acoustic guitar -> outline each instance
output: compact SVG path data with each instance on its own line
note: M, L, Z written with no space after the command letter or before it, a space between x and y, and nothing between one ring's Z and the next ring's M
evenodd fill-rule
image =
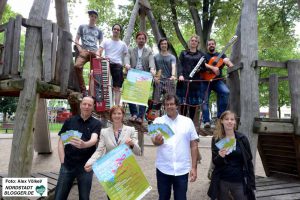
M222 68L224 63L222 58L221 58L229 47L236 42L236 41L238 37L236 35L231 38L231 39L226 45L221 53L217 56L212 57L209 61L208 64L219 68ZM212 71L210 70L208 70L200 73L201 77L205 80L210 80L214 79L217 75Z

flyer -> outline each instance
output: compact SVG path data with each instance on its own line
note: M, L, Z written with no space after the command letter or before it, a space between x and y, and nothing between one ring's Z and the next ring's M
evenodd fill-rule
M166 139L166 140L172 137L174 134L173 130L166 124L155 123L157 124L152 124L148 125L148 135L153 136L151 137L155 137L158 134L162 134L164 139Z

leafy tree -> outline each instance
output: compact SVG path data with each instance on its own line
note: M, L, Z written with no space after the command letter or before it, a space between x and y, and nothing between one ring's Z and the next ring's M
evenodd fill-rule
M3 120L5 123L7 116L6 118L7 114L9 115L11 115L16 111L18 100L18 98L14 97L0 97L0 112L4 113L3 114Z

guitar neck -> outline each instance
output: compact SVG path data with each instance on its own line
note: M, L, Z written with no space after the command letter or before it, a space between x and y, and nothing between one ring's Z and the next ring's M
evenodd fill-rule
M216 59L216 62L220 61L219 60L224 54L230 45L230 44L229 42L218 56Z

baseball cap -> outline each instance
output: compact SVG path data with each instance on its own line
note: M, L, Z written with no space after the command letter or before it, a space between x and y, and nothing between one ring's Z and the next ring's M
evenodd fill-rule
M88 13L89 15L93 14L97 15L98 18L98 12L94 10L89 10Z

